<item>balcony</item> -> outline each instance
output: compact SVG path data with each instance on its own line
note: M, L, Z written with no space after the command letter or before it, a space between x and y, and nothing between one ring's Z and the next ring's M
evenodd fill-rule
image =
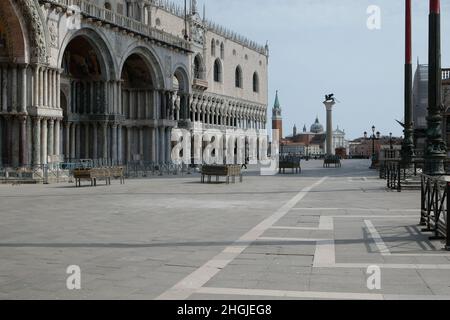
M196 77L193 81L193 88L198 90L205 91L208 89L208 81L200 79L196 79Z
M181 38L157 29L136 20L103 8L91 3L87 0L39 0L41 3L62 8L67 11L73 10L73 8L77 8L83 17L91 21L95 21L101 24L109 25L113 28L117 28L123 31L137 35L149 39L149 40L181 50L189 52L191 51L190 43Z

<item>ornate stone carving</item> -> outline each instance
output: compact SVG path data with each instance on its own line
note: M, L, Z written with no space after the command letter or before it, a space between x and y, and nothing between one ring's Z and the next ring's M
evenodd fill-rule
M166 56L165 59L165 69L166 75L168 78L172 77L172 60L171 56Z
M43 24L40 16L38 10L39 10L35 1L33 0L15 0L26 22L28 30L29 30L31 47L31 58L33 62L37 62L46 64L48 61L48 56L46 46L45 33Z
M57 22L55 21L50 20L48 23L49 34L50 40L50 46L54 48L58 48L58 31Z

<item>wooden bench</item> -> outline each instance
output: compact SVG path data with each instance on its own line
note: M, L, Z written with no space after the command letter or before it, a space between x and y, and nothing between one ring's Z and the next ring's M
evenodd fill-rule
M216 176L216 182L219 182L219 177L224 176L226 177L226 183L229 184L231 176L233 183L235 183L235 179L238 175L242 184L243 179L241 169L241 165L203 165L201 171L201 183L205 183L206 176L209 184L212 176Z
M120 184L125 184L125 178L124 171L124 167L114 167L110 168L110 175L115 179L120 179Z
M92 169L86 168L79 168L73 170L73 174L75 181L75 186L77 187L81 187L81 180L88 180L91 182L91 186L94 186L94 177L92 171Z
M326 168L330 168L333 164L335 168L341 167L341 161L340 157L336 156L329 156L331 157L326 157L324 160L323 167Z
M112 167L108 168L106 167L104 168L82 168L74 169L73 174L75 181L77 187L81 187L81 180L88 180L91 182L91 186L97 186L97 180L105 180L107 186L111 184L111 178L119 178L121 184L124 184L124 167Z
M294 157L290 156L292 157L286 157L280 158L279 163L279 171L280 175L281 173L285 174L285 170L288 169L292 169L292 173L298 174L297 173L302 173L301 166L301 161L300 157Z

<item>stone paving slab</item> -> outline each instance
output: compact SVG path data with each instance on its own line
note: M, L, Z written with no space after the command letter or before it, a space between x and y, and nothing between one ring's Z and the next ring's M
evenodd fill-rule
M417 192L390 192L385 189L385 182L376 178L376 172L368 170L368 161L345 161L340 169L322 169L320 160L304 163L302 175L259 176L257 171L248 171L242 184L200 184L198 175L166 178L129 180L125 185L75 188L70 184L35 186L0 186L0 261L0 299L156 299L187 279L198 281L204 276L204 283L185 295L186 299L375 299L390 299L434 297L441 299L450 298L450 254L441 250L442 244L430 240L417 227L420 205ZM82 290L69 291L66 287L66 267L79 264L82 272ZM368 290L366 269L369 264L381 265L381 290ZM245 234L256 235L256 240L248 242Z

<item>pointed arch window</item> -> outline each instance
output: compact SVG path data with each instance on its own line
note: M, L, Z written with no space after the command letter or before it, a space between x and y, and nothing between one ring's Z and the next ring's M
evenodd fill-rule
M215 53L216 50L215 48L216 48L215 40L213 38L211 41L211 55L214 56L216 55L216 51Z
M216 59L214 63L214 81L217 82L222 82L222 66L220 60L221 59Z
M235 72L235 87L237 88L241 88L243 87L242 78L242 70L240 66L237 66Z
M220 46L220 55L222 60L225 59L225 52L224 43L222 42Z
M253 92L258 93L259 91L259 77L257 72L254 72L253 77Z

